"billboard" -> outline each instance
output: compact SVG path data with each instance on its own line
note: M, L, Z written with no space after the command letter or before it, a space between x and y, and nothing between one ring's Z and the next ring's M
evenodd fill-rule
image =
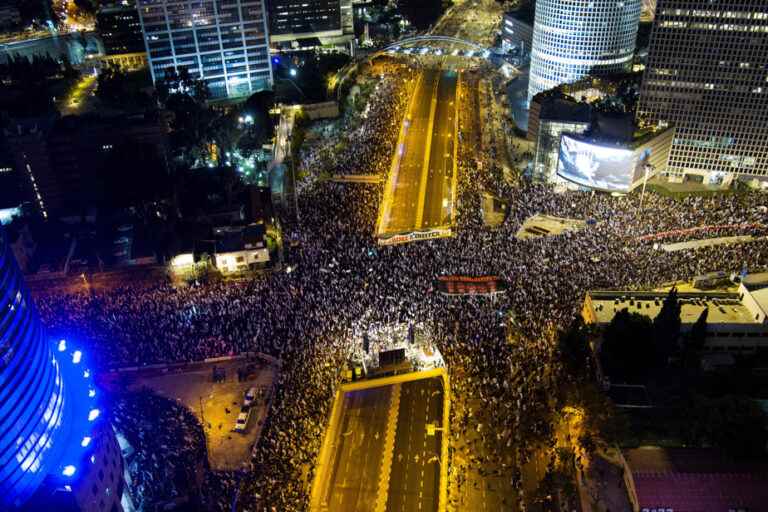
M639 158L637 153L627 148L601 146L596 144L580 140L572 136L563 134L561 140L557 171L558 176L585 187L613 192L627 192L635 180L642 176L644 164L648 157L647 153L643 158Z

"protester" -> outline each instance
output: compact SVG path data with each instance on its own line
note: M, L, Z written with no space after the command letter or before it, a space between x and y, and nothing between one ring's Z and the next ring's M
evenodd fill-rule
M181 289L164 283L139 284L88 294L37 294L36 301L49 331L91 344L102 368L193 360L257 350L279 358L284 362L273 402L240 497L243 510L306 511L308 489L342 365L362 343L360 336L372 324L415 322L425 325L446 359L457 407L453 421L456 447L465 462L451 468L460 474L469 466L497 472L519 489L519 466L531 457L531 439L552 442L547 399L560 369L553 346L554 331L568 325L580 308L585 292L594 288L645 289L713 270L758 269L765 264L768 246L765 240L673 252L659 251L653 244L726 234L765 234L764 195L754 193L673 199L646 193L641 207L638 194L621 197L580 192L555 193L550 186L506 181L492 153L479 155L475 145L460 144L457 222L455 237L382 248L373 237L383 185L334 183L317 179L322 169L337 174L387 174L410 84L382 79L361 125L346 137L340 154L320 146L302 156L307 173L300 190L301 223L285 223L284 239L297 244L286 263L295 271L274 273L246 281L198 284ZM508 293L494 298L441 296L434 288L437 275L496 275L508 283ZM518 240L515 235L525 219L537 213L589 221L584 229L538 239ZM489 190L507 204L507 220L495 229L484 229L480 203L480 191ZM472 122L462 122L461 140L474 141ZM703 226L725 226L702 231L678 231ZM194 443L185 461L199 452L199 443ZM411 71L402 70L400 80L412 77ZM641 237L661 233L652 242ZM135 408L129 415L148 414ZM157 481L162 496L170 495Z

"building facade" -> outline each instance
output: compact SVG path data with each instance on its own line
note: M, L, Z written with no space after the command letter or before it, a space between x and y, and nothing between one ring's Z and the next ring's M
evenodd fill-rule
M7 152L12 162L12 167L22 186L24 202L30 202L43 218L55 217L80 211L85 207L97 205L103 195L102 185L106 176L105 172L112 152L124 144L134 144L148 154L155 154L158 161L164 162L167 139L166 130L161 119L146 118L142 116L107 118L86 118L79 116L69 116L61 119L52 116L43 118L10 122L5 133Z
M122 512L122 459L110 426L101 413L98 394L84 354L67 344L66 340L53 341L48 339L39 319L38 313L24 283L4 231L0 228L0 343L2 354L0 369L0 503L0 510L113 511ZM104 476L104 468L109 468L109 473Z
M675 125L677 129L668 167L669 178L681 181L688 177L708 183L715 184L740 176L753 179L768 177L768 27L768 4L763 0L746 0L735 2L724 0L703 1L659 0L652 32L647 66L642 84L638 115L651 120Z
M145 51L143 34L139 17L135 5L114 4L103 6L97 14L96 21L97 30L102 39L105 55L114 55L143 52Z
M138 7L152 79L156 83L164 78L166 70L186 68L191 77L203 80L207 85L212 98L243 97L272 86L272 75L268 51L268 34L264 0L138 0Z
M96 16L96 27L104 45L104 55L100 59L104 65L115 65L125 70L133 70L146 67L147 61L141 24L138 13L134 4L113 4L102 6Z
M640 15L641 0L591 0L565 1L559 0L538 0L536 4L531 57L528 103L538 93L555 87L560 84L573 82L586 76L625 71L631 69Z
M768 320L765 313L768 308L768 294L764 288L762 293L745 290L743 286L738 293L706 292L679 292L678 297L681 308L681 332L685 333L690 331L704 309L708 309L706 338L702 354L721 352L738 353L753 353L757 350L768 348ZM668 293L664 292L612 291L591 291L587 293L582 309L582 317L587 325L595 325L601 332L609 325L616 313L624 309L647 316L652 319L657 316Z
M270 41L273 47L281 49L304 48L307 44L299 44L299 40L313 39L317 40L317 46L334 46L347 44L354 36L352 0L270 0L268 4L269 8L269 19Z
M582 134L590 128L592 117L591 107L585 103L580 103L566 97L541 98L536 104L540 105L540 109L535 137L535 155L532 173L532 180L546 182L557 182L556 174L560 150L560 141L562 133L577 134Z
M516 47L519 48L524 52L530 52L533 38L533 27L532 20L528 19L529 14L528 11L519 11L513 11L505 12L502 19L502 49L506 51Z

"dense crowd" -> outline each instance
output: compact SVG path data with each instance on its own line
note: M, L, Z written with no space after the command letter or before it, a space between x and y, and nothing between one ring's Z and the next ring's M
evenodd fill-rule
M166 284L138 285L87 295L38 294L36 298L46 324L56 333L74 335L95 346L104 367L187 360L257 350L282 358L283 364L271 409L239 499L242 510L298 511L307 509L308 488L334 392L340 381L340 370L369 324L418 322L427 326L445 357L459 406L452 422L458 434L475 431L471 446L455 446L464 461L451 469L460 475L467 466L491 468L519 489L519 465L532 455L523 442L552 435L546 421L547 397L558 369L551 334L572 321L587 289L642 289L716 270L756 269L764 265L768 247L765 240L673 252L660 251L651 243L637 241L641 236L703 226L765 223L765 196L755 193L674 200L648 193L640 209L638 194L623 197L577 192L555 193L546 185L505 183L491 162L482 163L466 144L460 147L458 224L454 238L381 248L373 237L382 186L362 184L350 185L307 179L300 196L301 224L288 224L284 238L293 245L286 263L295 269L242 282L201 284L179 289ZM338 156L328 157L335 174L385 172L397 132L397 122L379 123L387 109L402 110L407 93L395 101L374 94L368 115ZM497 275L509 284L507 293L494 299L445 297L434 291L436 275ZM582 229L554 237L520 240L515 236L524 219L538 213L591 221ZM507 204L507 220L495 229L484 229L478 194L490 189ZM380 86L386 94L393 85L384 79ZM511 326L516 327L515 343L509 343ZM668 238L677 242L687 236L672 233ZM737 228L728 228L726 234L741 234Z
M302 173L310 176L367 174L384 175L391 161L391 144L397 137L402 116L415 82L415 74L413 68L394 64L378 64L371 72L376 74L369 78L369 93L358 92L356 102L364 106L359 109L349 109L341 121L337 136L332 138L324 137L313 143L303 145L299 160L299 168Z
M201 425L189 410L173 401L146 390L122 394L114 401L111 409L113 425L128 442L130 447L126 452L125 461L133 491L131 495L134 506L139 510L154 510L166 504L173 505L198 503L198 489L205 464L205 441Z

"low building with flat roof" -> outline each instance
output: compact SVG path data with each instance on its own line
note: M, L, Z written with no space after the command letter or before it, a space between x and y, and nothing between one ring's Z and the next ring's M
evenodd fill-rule
M677 448L643 447L636 449L626 450L623 454L629 470L630 488L640 511L709 512L732 511L754 512L765 509L764 505L768 499L768 488L765 484L768 478L768 465L763 461L739 461L729 458L715 448Z
M759 348L768 347L768 322L764 313L759 315L755 305L759 301L750 293L722 293L718 292L696 293L677 293L681 308L681 332L688 332L704 310L708 309L706 338L703 352L752 352ZM634 313L639 313L652 319L657 316L667 295L665 292L611 291L589 291L586 296L582 310L584 322L604 329L611 322L616 313L624 309ZM765 288L766 298L768 300L768 288Z

